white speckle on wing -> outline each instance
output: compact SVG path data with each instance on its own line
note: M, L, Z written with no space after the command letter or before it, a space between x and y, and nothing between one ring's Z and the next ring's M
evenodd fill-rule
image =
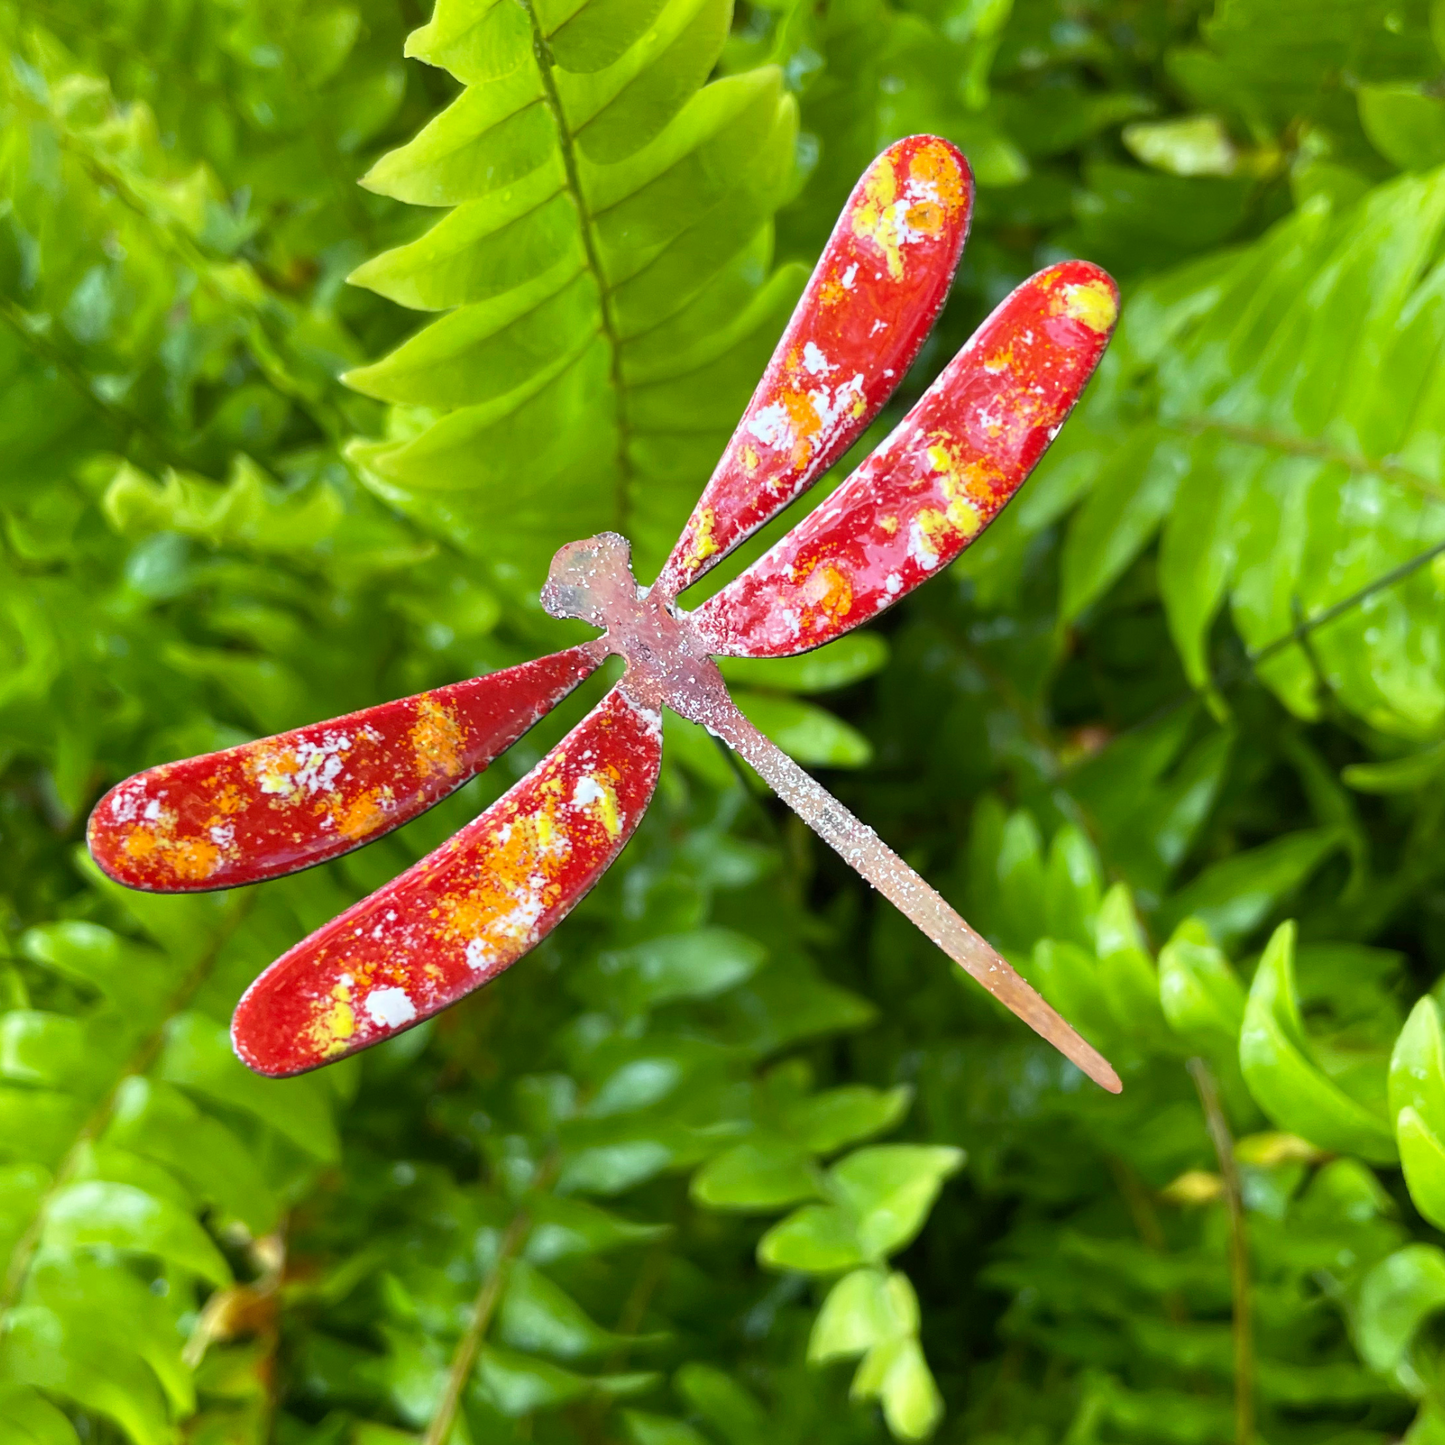
M376 1025L390 1028L397 1028L415 1019L417 1011L408 994L400 987L385 987L373 990L367 997L364 1006L367 1013Z
M777 450L785 450L791 448L793 441L792 430L786 410L779 402L760 409L749 424L750 433L766 445Z
M803 366L808 373L815 376L828 374L833 369L820 349L813 341L809 340L805 343L803 355Z
M578 779L570 802L574 808L585 808L589 805L603 800L605 796L604 791L593 777L585 775Z

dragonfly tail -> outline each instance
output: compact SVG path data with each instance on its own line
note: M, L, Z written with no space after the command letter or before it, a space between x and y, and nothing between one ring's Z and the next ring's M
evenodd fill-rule
M983 987L1104 1089L1119 1094L1123 1086L1113 1067L1039 993L920 876L802 768L734 709L730 717L710 716L707 723L747 761L772 789L829 845Z

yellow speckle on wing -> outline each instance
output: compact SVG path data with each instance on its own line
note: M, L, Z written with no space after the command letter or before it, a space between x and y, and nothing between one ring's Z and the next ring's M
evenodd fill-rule
M954 529L946 514L938 509L925 507L919 510L914 519L920 544L930 555L931 561L935 562L947 551L951 551L955 540Z
M593 773L590 777L599 792L585 805L585 812L600 823L610 838L616 839L622 831L622 821L616 791L614 785L615 775Z
M898 196L898 181L891 157L882 157L873 167L864 184L864 193L853 219L852 228L855 236L872 241L883 253L890 277L896 281L903 277L900 232L890 210Z
M981 529L983 520L982 515L976 507L963 499L950 501L946 514L948 522L965 538L971 538Z
M317 1051L328 1057L341 1053L356 1031L355 1016L351 1003L351 989L346 985L338 982L330 991L329 998L318 1001L317 1016L309 1028L310 1040Z
M746 473L750 475L758 469L759 459L756 449L750 445L744 445L741 454L743 463Z
M247 763L261 793L288 799L300 790L295 776L300 766L295 754L289 747L260 749Z
M716 516L714 509L706 506L700 512L694 532L688 559L693 569L720 550L714 535ZM752 463L748 468L749 472L757 467L756 453L749 448L744 449L744 461L746 466L749 453L752 457Z
M1054 310L1080 322L1097 333L1106 333L1113 325L1119 312L1113 289L1102 280L1093 280L1063 287L1054 302Z
M453 710L430 694L424 694L418 700L415 720L410 734L418 774L457 777L464 770L463 753L465 734Z
M899 526L899 518L895 515L889 515L880 519L879 526L886 536L892 537L897 533Z

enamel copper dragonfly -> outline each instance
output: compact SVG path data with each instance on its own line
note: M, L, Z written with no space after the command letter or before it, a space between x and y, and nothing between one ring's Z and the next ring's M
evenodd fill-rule
M976 980L1107 1090L1121 1088L1115 1071L920 876L742 715L729 696L715 656L780 657L812 650L876 616L952 561L998 514L1053 440L1098 362L1117 318L1117 291L1107 274L1084 262L1062 262L1033 276L1000 304L886 440L829 497L770 550L693 612L678 608L676 597L809 487L860 436L901 381L943 305L968 229L974 185L965 157L939 137L911 136L886 149L856 185L752 399L660 576L649 589L634 583L628 541L611 531L561 548L541 597L551 616L586 620L604 634L555 655L220 752L154 768L116 785L95 808L87 831L93 858L112 879L136 889L185 892L252 884L331 860L418 816L487 766L613 654L627 664L621 682L523 779L428 857L294 946L256 978L235 1011L231 1036L240 1059L265 1075L292 1076L374 1044L434 1014L495 977L547 936L597 881L635 832L660 774L663 706L719 736L818 834Z

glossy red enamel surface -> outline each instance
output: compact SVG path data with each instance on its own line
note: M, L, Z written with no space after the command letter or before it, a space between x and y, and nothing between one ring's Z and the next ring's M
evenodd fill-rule
M942 307L966 236L972 203L972 177L963 155L945 140L925 135L899 140L874 161L853 191L754 396L656 586L670 599L800 494L858 438L901 381Z
M1108 275L1086 262L1066 262L1048 269L1021 286L991 315L894 432L828 500L746 571L692 614L708 650L716 654L781 657L818 646L876 615L955 558L991 521L1020 486L1060 428L1102 355L1117 317L1117 291Z
M661 720L616 689L523 780L434 853L291 949L264 972L242 998L233 1018L232 1041L243 1062L268 1075L295 1074L365 1048L427 1017L488 982L529 950L567 915L625 845L648 805L661 763Z
M91 856L110 877L130 887L156 891L196 891L252 883L335 858L416 817L484 768L596 669L595 652L576 647L539 660L227 750L151 769L115 786L97 805L88 823Z

